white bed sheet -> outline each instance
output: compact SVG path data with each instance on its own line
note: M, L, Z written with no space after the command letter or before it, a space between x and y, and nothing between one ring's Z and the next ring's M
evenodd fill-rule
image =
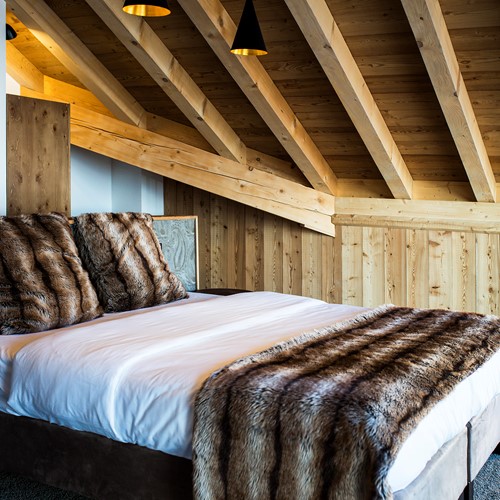
M34 341L57 332L61 332L74 329L76 327L70 327L61 329L21 335L0 335L0 411L5 412L9 391L10 393L12 362L17 352L26 345ZM190 292L188 298L152 308L149 310L154 310L158 308L163 308L174 307L188 303L194 303L220 297L216 295ZM127 312L108 314L89 322L85 323L85 328L98 324L108 322L115 319L126 318L141 311Z
M91 431L119 441L135 443L174 455L189 458L191 454L192 415L194 397L203 380L214 371L239 357L261 350L298 334L351 318L365 309L358 307L328 304L313 299L267 292L247 293L197 303L185 304L181 307L160 307L135 313L123 313L121 317L104 318L100 321L51 332L21 346L12 358L11 385L6 411L45 420L79 430ZM394 491L404 488L422 471L428 461L440 446L457 434L474 415L479 414L500 390L500 352L463 382L424 419L404 445L389 473L389 481Z

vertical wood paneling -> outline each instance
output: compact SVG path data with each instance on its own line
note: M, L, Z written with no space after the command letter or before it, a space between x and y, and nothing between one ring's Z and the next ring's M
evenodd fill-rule
M453 280L452 233L448 231L429 231L429 307L434 308L451 308L451 303Z
M489 262L489 236L486 234L476 234L476 268L477 272L476 291L476 310L481 313L487 313L489 309L489 285L490 281Z
M302 295L302 267L301 242L302 230L296 223L285 220L283 222L283 248L284 252L283 267L283 293Z
M199 219L199 256L200 268L199 279L201 288L211 288L211 238L210 223L211 219L210 206L210 195L206 192L199 190L194 190L193 195L193 201L194 215L198 215Z
M406 305L407 299L406 261L406 230L393 228L385 230L385 265L386 277L385 302L391 303L397 305Z
M263 260L264 272L263 281L265 290L270 290L279 292L283 292L283 224L282 219L276 216L269 216L264 219L263 241L264 249Z
M228 282L228 267L225 263L227 256L228 241L227 234L227 200L221 197L211 195L210 200L210 208L211 220L210 227L211 249L211 267L210 272L211 276L210 281L212 287L226 287Z
M475 267L476 257L476 245L475 236L473 233L455 232L452 235L453 269L452 278L452 286L451 309L467 311L474 311L476 307Z
M58 211L70 215L70 153L69 130L69 105L65 104L11 95L7 95L7 168L6 172L7 192L7 215L14 215Z
M245 251L245 289L254 290L264 290L263 269L263 258L264 254L263 235L263 226L264 214L260 211L256 209L246 208L246 228Z
M342 247L343 237L345 231L345 227L340 226L336 228L336 235L334 239L334 264L333 262L334 270L334 303L342 303L343 293L343 281L344 283L343 274Z
M359 227L344 227L342 238L342 265L343 269L342 298L343 303L354 305L364 305L363 286L363 228Z
M380 284L384 283L385 275L384 248L384 228L363 227L363 305L370 307L375 307L385 303L385 296L383 288Z
M406 271L407 281L407 301L406 305L413 307L418 307L425 308L429 307L429 236L428 231L416 230L407 230L407 267Z
M302 293L307 296L315 298L321 298L321 286L322 282L321 275L321 264L322 260L321 249L321 236L320 234L310 230L304 230L302 233L302 247L301 251L302 261Z
M477 296L476 305L477 311L486 314L500 314L499 296L500 290L499 279L499 261L500 257L499 252L499 235L495 234L476 234L476 259L477 273L476 292Z
M335 243L336 239L326 235L321 235L321 283L321 299L327 302L336 302L336 279L335 256ZM336 238L340 239L339 233Z
M259 290L269 290L321 298L325 301L373 307L385 302L424 308L429 307L444 308L500 314L500 235L491 234L367 227L337 226L335 238L318 234L289 221L172 181L165 180L165 212L170 215L199 215L200 286L204 288L225 287Z

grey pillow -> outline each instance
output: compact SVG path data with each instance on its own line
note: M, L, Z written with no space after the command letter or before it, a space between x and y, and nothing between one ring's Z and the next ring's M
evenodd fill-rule
M0 334L17 334L35 332L66 326L90 320L102 315L102 309L87 272L83 269L67 218L63 214L52 213L43 215L25 215L9 217L0 217Z
M133 213L95 213L76 216L74 224L74 233L81 257L95 286L101 303L107 312L115 312L148 307L169 302L187 297L186 290L178 278L170 271L153 228L152 218L149 214Z

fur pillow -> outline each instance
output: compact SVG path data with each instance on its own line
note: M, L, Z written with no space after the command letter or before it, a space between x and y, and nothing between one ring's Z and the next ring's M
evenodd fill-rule
M96 213L81 215L75 218L74 230L75 238L83 261L96 288L100 300L106 312L114 312L137 309L165 303L187 297L186 290L178 278L170 271L167 263L163 256L159 243L153 228L152 218L149 214L131 213Z
M82 266L67 218L63 214L52 213L44 215L25 215L9 217L0 217L0 334L15 334L35 332L66 326L90 320L102 315L102 309L88 275Z

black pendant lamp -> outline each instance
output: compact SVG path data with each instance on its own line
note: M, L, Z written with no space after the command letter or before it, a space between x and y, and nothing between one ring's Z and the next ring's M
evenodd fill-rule
M242 14L233 43L231 49L231 53L238 55L254 55L258 56L268 54L252 0L246 0Z
M6 40L8 41L13 39L17 37L17 34L13 27L8 24L6 24Z
M125 0L123 7L124 12L138 16L148 17L152 17L165 16L170 14L171 12L168 6L167 0Z

